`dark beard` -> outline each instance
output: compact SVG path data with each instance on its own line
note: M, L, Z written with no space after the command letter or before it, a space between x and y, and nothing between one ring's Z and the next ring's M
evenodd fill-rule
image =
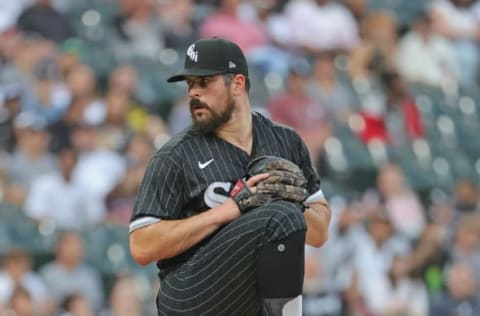
M222 125L230 120L233 112L235 108L235 101L229 97L226 108L221 112L216 112L211 109L208 104L204 103L197 99L192 99L190 102L190 108L192 109L195 107L201 107L205 109L210 113L210 117L204 120L198 120L194 114L193 116L193 110L192 113L193 128L197 131L203 134L209 134L213 133Z

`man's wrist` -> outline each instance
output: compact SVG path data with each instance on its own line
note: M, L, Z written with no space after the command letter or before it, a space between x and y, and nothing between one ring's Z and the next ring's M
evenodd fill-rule
M230 197L228 198L227 199L225 203L227 204L228 202L228 207L231 208L235 209L239 213L241 213L240 209L238 205L234 200L234 199Z
M221 213L223 217L223 222L229 222L237 218L241 215L241 212L239 207L237 203L231 198L227 198L225 202L223 204L223 208L221 211Z

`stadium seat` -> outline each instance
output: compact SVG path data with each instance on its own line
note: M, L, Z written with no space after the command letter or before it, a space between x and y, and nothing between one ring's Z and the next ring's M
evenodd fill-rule
M327 160L326 158L328 173L334 180L342 182L349 188L361 190L365 189L373 184L377 166L372 156L372 150L367 147L353 132L348 125L342 124L334 124L334 137L327 140L325 145Z
M46 250L45 249L41 235L35 223L25 215L22 209L1 203L1 213L0 211L1 223L0 230L2 231L0 237L3 241L3 246L7 248L0 249L1 252L13 247L24 249L32 252L33 253L38 253Z
M418 108L421 113L422 121L424 129L425 129L426 137L430 139L437 137L436 121L437 111L439 110L435 109L435 105L431 97L425 94L418 94L415 99Z
M8 233L8 224L6 221L2 220L1 222L0 220L0 255L1 255L7 252L10 248L12 244L12 241L10 236Z
M137 266L130 254L128 236L128 228L124 226L105 224L89 228L84 232L84 236L86 251L86 260L94 266L104 273L109 273L118 274L118 273L130 271Z
M431 155L430 148L427 141L419 139L410 143L404 144L400 146L389 148L390 158L401 166L410 185L416 192L424 192L430 190L434 185L434 179L432 178Z
M166 79L180 68L178 62L171 65L164 64L159 60L152 60L144 58L134 58L125 62L132 64L138 71L139 77L139 83L136 94L140 101L145 104L150 105L166 104L174 101L185 95L185 87L181 84L171 84L166 82ZM166 111L162 109L152 109L158 112L162 112L159 114L165 115Z

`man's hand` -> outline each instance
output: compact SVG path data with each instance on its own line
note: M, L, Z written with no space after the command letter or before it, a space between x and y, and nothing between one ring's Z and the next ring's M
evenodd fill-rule
M269 175L268 173L261 173L250 178L246 181L242 179L239 179L229 192L229 196L234 200L242 214L254 208L268 203L272 201L271 196L266 195L263 191L258 189L256 185L259 181L266 179Z

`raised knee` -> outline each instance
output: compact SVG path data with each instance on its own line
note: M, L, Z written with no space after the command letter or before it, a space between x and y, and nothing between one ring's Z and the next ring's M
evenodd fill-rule
M267 225L267 229L272 235L272 239L284 238L293 232L306 230L306 225L301 206L293 203L284 201L279 201L281 202L273 203L269 206L272 208L271 216L269 220Z

